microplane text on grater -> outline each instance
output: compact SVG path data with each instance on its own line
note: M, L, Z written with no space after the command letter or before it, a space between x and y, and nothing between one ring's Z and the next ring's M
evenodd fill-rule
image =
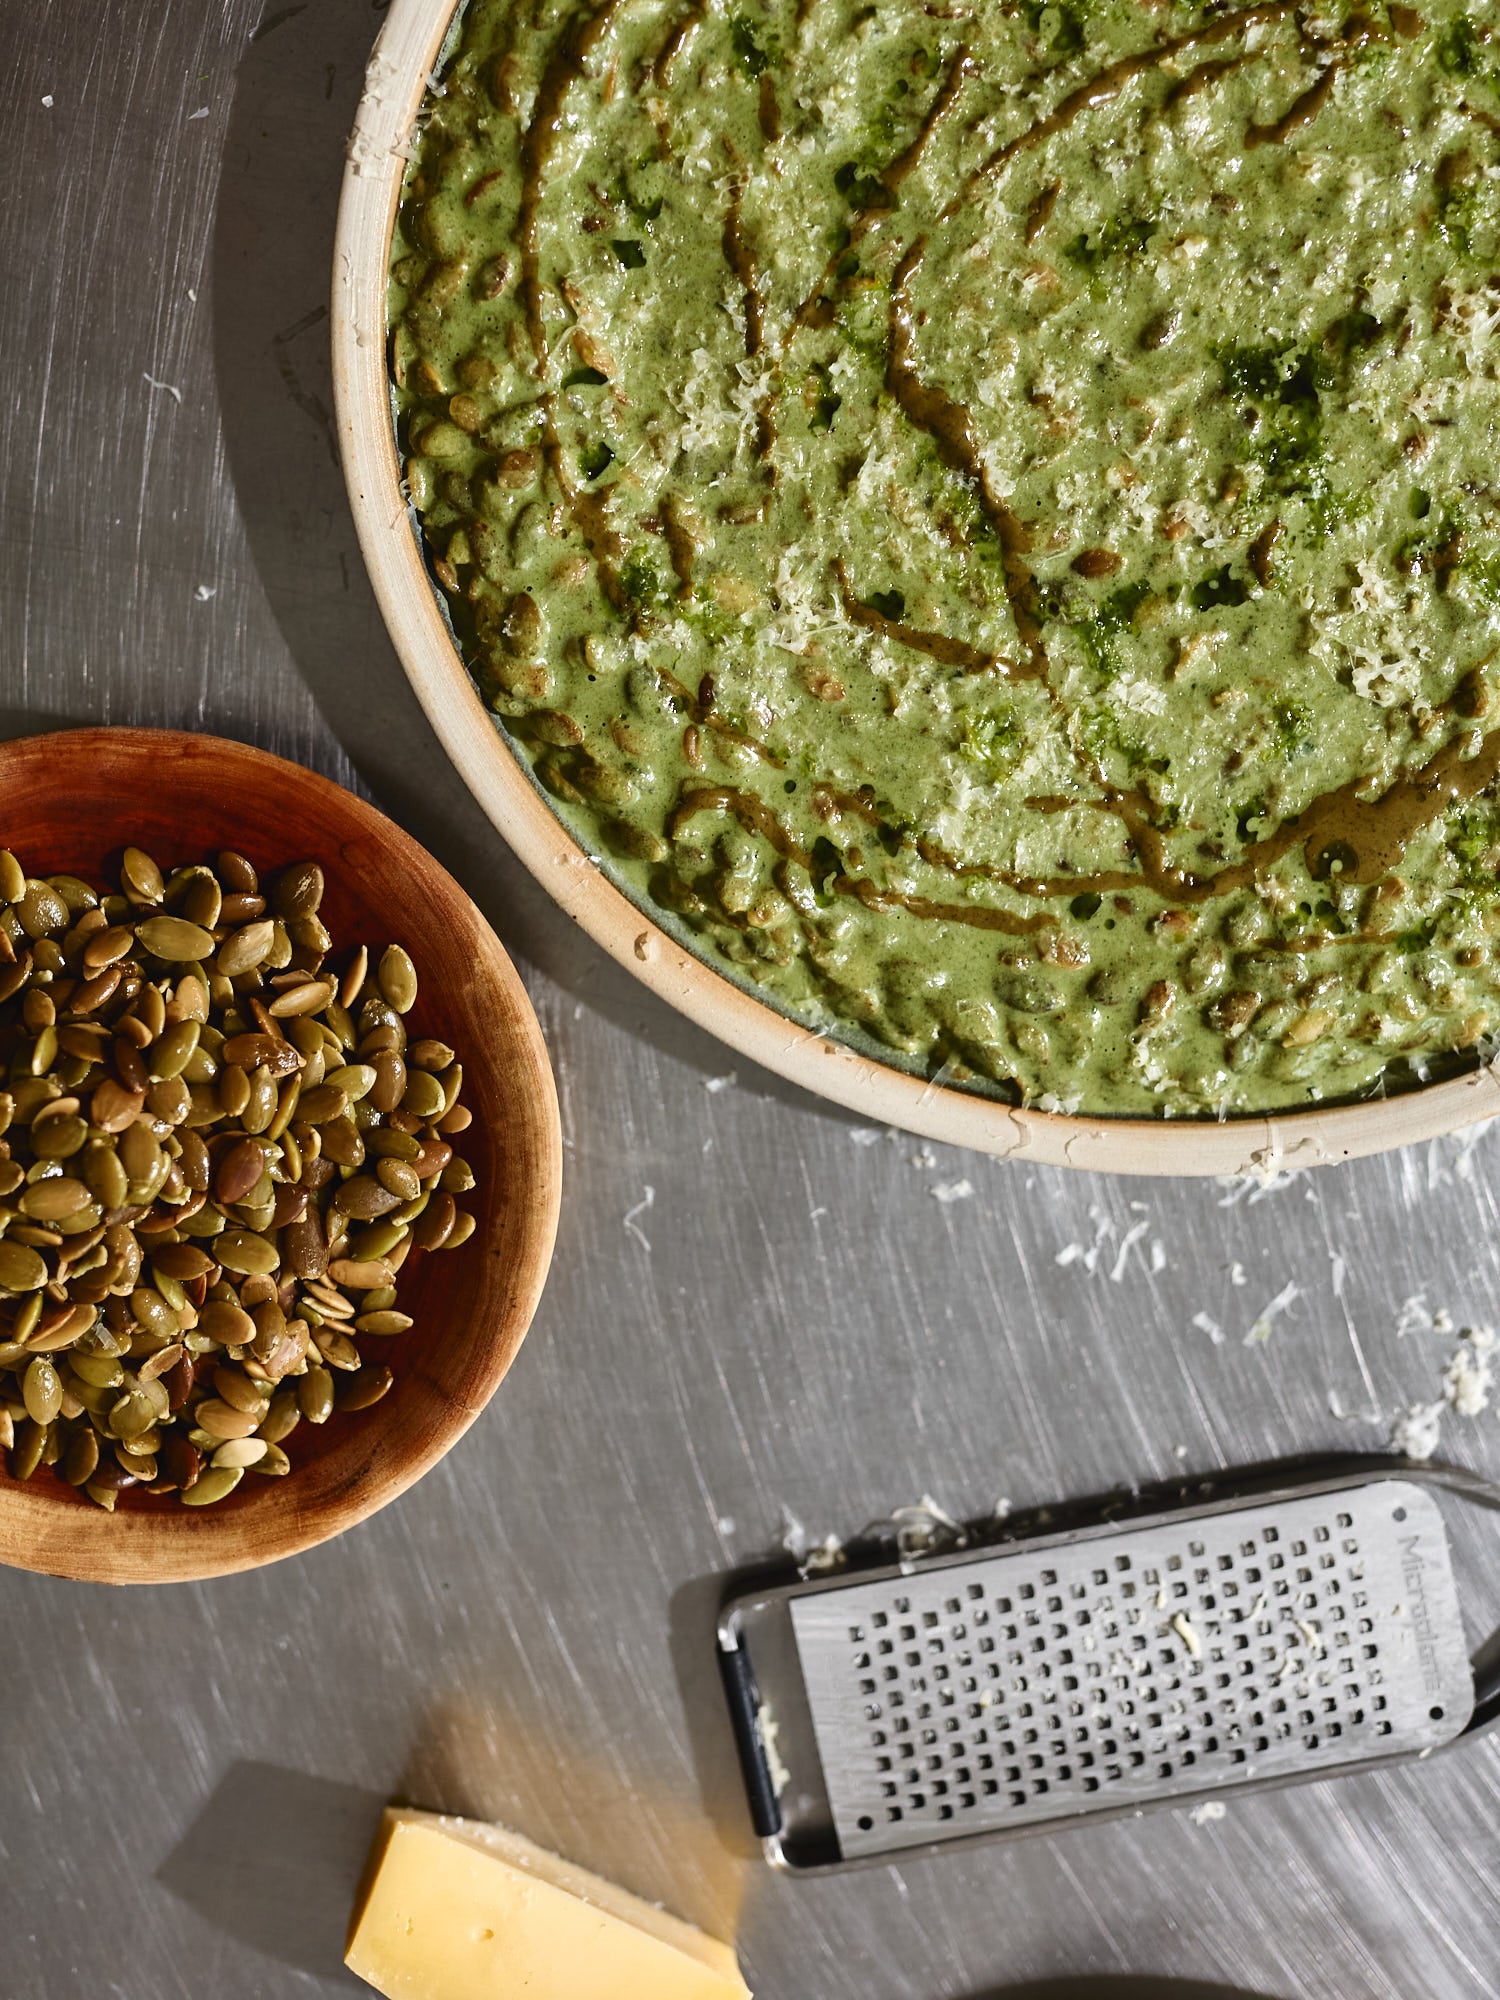
M768 1751L777 1806L816 1760L819 1796L842 1862L1241 1787L1277 1783L1432 1750L1468 1728L1477 1700L1444 1516L1427 1481L1385 1476L1059 1535L761 1596L758 1620L737 1613L721 1630L721 1646L747 1645L738 1673L755 1678L753 1735ZM778 1657L765 1616L775 1601L784 1628Z

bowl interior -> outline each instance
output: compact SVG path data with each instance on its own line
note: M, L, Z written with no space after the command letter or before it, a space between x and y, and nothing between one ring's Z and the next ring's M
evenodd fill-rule
M408 1334L377 1345L397 1380L375 1410L299 1426L288 1444L294 1472L282 1481L247 1476L229 1498L209 1509L187 1510L171 1498L127 1493L109 1516L43 1468L26 1484L0 1476L0 1560L44 1571L119 1581L193 1578L268 1562L333 1535L392 1499L449 1449L498 1386L527 1328L550 1259L559 1195L559 1141L554 1083L535 1018L514 968L471 900L418 845L369 805L302 768L235 743L163 732L94 730L0 745L0 796L5 800L4 839L30 874L72 873L103 887L126 842L146 847L164 867L209 859L226 846L244 853L264 875L297 858L318 860L328 883L321 913L335 941L330 963L341 968L359 945L403 944L417 965L420 983L411 1030L449 1042L464 1065L464 1098L475 1120L455 1145L478 1179L463 1204L476 1214L477 1231L459 1251L412 1255L402 1273L399 1304L416 1322Z

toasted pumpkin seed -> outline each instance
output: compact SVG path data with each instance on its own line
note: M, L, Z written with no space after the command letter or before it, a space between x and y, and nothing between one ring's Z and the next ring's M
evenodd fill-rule
M390 1368L383 1366L361 1366L358 1371L339 1383L336 1392L336 1403L341 1410L358 1411L371 1407L383 1398L392 1385L393 1377Z
M227 1441L218 1447L212 1456L211 1465L214 1469L235 1468L243 1470L257 1464L269 1448L264 1440L254 1435Z
M326 1368L319 1366L309 1368L306 1374L298 1380L296 1394L301 1416L314 1425L322 1425L331 1414L334 1404L333 1378Z
M265 1238L246 1229L228 1228L216 1241L216 1259L225 1269L242 1274L269 1275L278 1268L280 1260L276 1246Z
M153 904L161 901L165 888L165 884L159 867L149 854L138 848L127 845L122 858L122 883L127 895L142 903Z
M194 1415L198 1426L214 1438L225 1440L249 1436L257 1429L259 1418L248 1412L240 1410L217 1398L209 1398L195 1405Z
M22 1379L23 1399L28 1416L38 1425L50 1424L60 1410L62 1399L62 1387L55 1365L44 1355L38 1355L28 1365Z
M395 1336L407 1331L414 1323L410 1316L397 1311L383 1310L361 1314L355 1318L354 1325L358 1332L381 1337Z
M0 1289L14 1293L38 1291L47 1281L48 1275L46 1263L36 1250L11 1239L0 1239Z
M325 884L314 862L286 871L263 900L253 866L238 855L163 875L144 849L128 849L120 894L103 898L79 877L30 878L0 849L0 1029L13 1046L8 1088L0 1091L0 1198L12 1211L0 1229L0 1440L18 1477L50 1464L103 1509L134 1483L202 1505L224 1496L249 1466L275 1477L291 1469L280 1443L302 1422L369 1407L390 1389L390 1370L364 1362L359 1341L407 1332L411 1317L396 1310L396 1279L419 1226L428 1247L461 1241L474 1225L450 1200L474 1181L435 1127L456 1132L462 1071L449 1047L431 1037L408 1044L405 1016L416 1001L416 969L399 945L383 953L373 979L363 947L339 976L324 966L333 941L317 910Z
M221 1467L215 1466L201 1474L190 1487L183 1490L180 1495L181 1504L195 1507L215 1504L233 1492L243 1478L243 1470L237 1467Z
M215 943L211 932L183 918L163 915L146 919L137 928L136 937L152 955L164 961L178 963L197 963L213 956Z

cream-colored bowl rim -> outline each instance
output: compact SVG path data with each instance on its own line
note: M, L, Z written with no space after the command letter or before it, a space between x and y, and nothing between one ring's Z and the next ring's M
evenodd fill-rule
M414 120L455 11L457 0L393 0L371 58L348 152L337 230L332 298L332 360L340 448L360 544L387 627L418 697L462 777L519 857L565 911L651 990L736 1052L870 1120L1006 1157L1099 1170L1156 1175L1218 1175L1330 1164L1457 1131L1500 1111L1500 1075L1488 1064L1461 1078L1354 1105L1227 1121L1096 1119L1019 1108L915 1077L790 1021L688 952L615 887L555 816L497 732L455 649L410 527L392 431L387 371L386 284L392 229Z

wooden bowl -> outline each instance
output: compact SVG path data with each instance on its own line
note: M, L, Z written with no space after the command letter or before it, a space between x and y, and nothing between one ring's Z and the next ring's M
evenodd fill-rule
M332 300L333 373L340 447L360 544L392 639L435 730L484 810L549 893L608 952L661 997L739 1053L871 1120L995 1154L1050 1164L1149 1175L1219 1175L1330 1164L1453 1132L1500 1112L1500 1080L1492 1066L1387 1099L1222 1122L1073 1116L1008 1106L992 1097L916 1077L792 1021L690 953L615 885L565 828L508 747L476 692L451 638L401 488L387 371L386 299L390 244L414 120L452 23L457 0L393 0L373 52L349 147L336 238Z
M258 750L208 736L131 729L89 729L0 744L0 838L33 874L73 873L100 887L124 843L141 844L165 866L205 860L227 846L243 852L264 874L303 857L321 862L328 882L321 913L333 934L337 963L360 944L403 943L417 963L421 984L412 1024L459 1050L474 1122L458 1144L478 1179L469 1198L478 1226L466 1247L411 1259L401 1279L401 1304L416 1320L411 1332L381 1346L396 1383L375 1409L298 1427L288 1446L294 1470L281 1480L248 1476L224 1502L192 1511L170 1497L127 1493L108 1515L43 1468L24 1484L0 1472L0 1563L86 1581L153 1583L219 1576L277 1560L341 1533L394 1499L449 1451L494 1393L521 1343L542 1289L555 1237L560 1187L560 1134L554 1082L538 1025L521 982L499 942L464 891L418 844L372 807L318 775Z

